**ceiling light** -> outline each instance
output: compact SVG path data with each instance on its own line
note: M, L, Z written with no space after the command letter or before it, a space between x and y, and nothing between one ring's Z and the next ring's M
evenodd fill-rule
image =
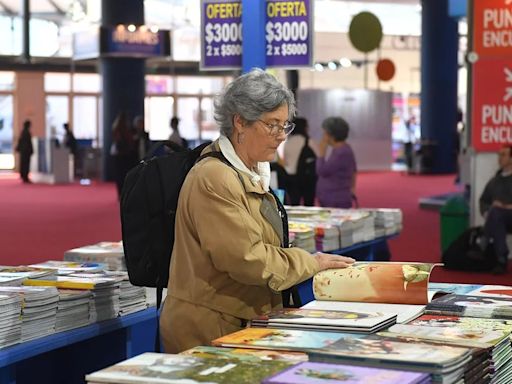
M347 58L341 58L339 61L340 65L344 68L347 68L351 66L352 64L351 60Z

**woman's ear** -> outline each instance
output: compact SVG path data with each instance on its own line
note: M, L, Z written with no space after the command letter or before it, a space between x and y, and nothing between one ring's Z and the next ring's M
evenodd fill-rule
M245 126L245 121L239 114L235 114L233 118L233 123L234 127L238 134L239 133L243 133L243 130Z

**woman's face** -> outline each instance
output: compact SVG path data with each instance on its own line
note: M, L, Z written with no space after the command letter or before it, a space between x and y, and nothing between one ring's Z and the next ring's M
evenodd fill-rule
M276 135L271 135L271 128L267 125L272 125L276 124L282 127L288 120L288 106L285 104L273 111L262 114L259 120L247 125L243 131L245 135L243 143L248 157L251 163L273 161L278 147L286 138L286 134L282 130Z

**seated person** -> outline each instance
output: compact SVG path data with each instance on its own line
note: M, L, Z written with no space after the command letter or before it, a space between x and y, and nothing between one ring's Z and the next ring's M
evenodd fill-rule
M488 239L492 239L496 261L496 265L493 272L497 274L506 273L508 256L509 251L507 246L506 239L507 233L512 231L512 146L505 146L500 151L498 160L500 168L496 175L488 182L480 198L480 212L485 217L484 231Z

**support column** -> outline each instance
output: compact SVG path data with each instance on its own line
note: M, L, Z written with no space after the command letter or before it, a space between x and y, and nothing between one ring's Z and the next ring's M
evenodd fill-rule
M145 82L145 60L138 58L105 58L100 58L100 70L102 78L103 110L103 136L102 141L103 155L102 174L104 180L113 180L112 159L109 153L112 141L112 125L119 112L126 111L131 119L138 115L144 115ZM102 26L114 26L118 24L125 24L144 25L144 0L102 0Z
M30 0L23 0L22 5L22 54L21 59L23 63L29 63L31 59L30 50L30 20L31 16L30 5Z
M433 144L433 158L431 163L430 172L438 174L455 172L457 161L456 147L457 133L457 85L458 63L458 30L457 21L448 15L448 0L422 0L422 27L421 62L421 135L423 140L430 140Z
M242 34L243 38L242 45L242 70L245 73L256 67L266 69L266 56L265 21L266 1L242 0Z

